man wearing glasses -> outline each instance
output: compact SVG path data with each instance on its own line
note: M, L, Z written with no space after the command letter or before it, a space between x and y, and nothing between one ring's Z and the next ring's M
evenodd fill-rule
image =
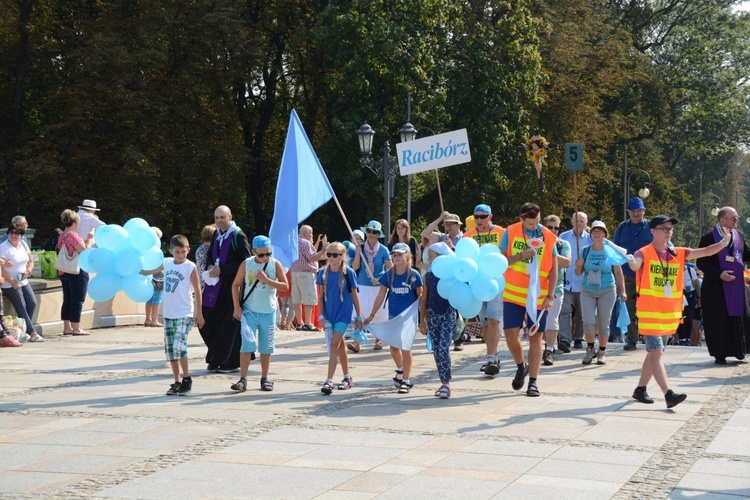
M716 242L707 247L696 249L669 246L674 230L674 226L678 221L674 218L663 215L659 215L650 220L650 230L653 236L652 243L641 248L632 255L628 255L630 268L635 272L638 292L637 313L640 317L639 333L644 336L647 354L643 362L640 378L632 397L642 403L651 404L655 401L645 391L653 376L663 393L667 408L671 408L686 400L686 394L675 393L670 389L665 366L662 357L664 346L664 338L674 334L681 319L683 306L684 264L689 259L708 257L724 251L732 238L732 232L725 228L716 228L722 237Z
M559 317L564 297L565 271L571 263L571 248L568 242L559 238L556 242L558 270L558 277L554 292L554 301L552 306L547 315L547 321L545 335L545 348L542 359L545 366L551 366L554 362L554 346L557 341L559 326ZM545 227L551 231L555 236L559 235L561 219L555 215L547 215L544 220Z
M646 208L642 199L638 197L633 197L629 200L627 213L630 219L620 223L616 229L613 238L613 243L626 249L627 253L631 254L654 240L650 230L649 221L645 217ZM636 316L636 279L635 272L626 264L622 266L627 296L626 305L631 322L627 329L627 339L623 350L635 350L638 342L638 320Z
M500 370L500 363L497 356L499 339L502 326L503 302L501 293L494 300L484 303L479 315L483 326L483 334L486 346L486 361L481 369L486 375L493 376L498 374ZM475 220L476 226L463 234L463 237L473 238L480 246L489 243L499 247L505 230L501 226L492 224L492 210L487 204L480 204L475 207L473 215Z
M558 348L565 353L569 353L572 341L575 348L583 348L583 330L582 311L580 298L583 280L583 275L577 275L575 271L575 259L571 259L570 264L565 272L566 277L564 298L559 317L559 325ZM578 255L581 248L591 245L593 241L586 228L588 221L587 213L577 212L571 218L573 229L564 232L558 237L568 242L571 248L571 253ZM575 306L575 315L572 313Z
M750 250L743 236L737 229L739 218L736 210L731 207L722 207L718 214L718 224L708 233L702 236L698 247L706 247L722 240L724 230L731 235L729 242L718 254L698 259L697 264L704 274L701 290L702 309L706 342L710 355L714 357L716 364L725 365L727 356L742 360L747 353L750 340L750 318L747 313L748 309L746 290L743 277L744 263L750 261Z

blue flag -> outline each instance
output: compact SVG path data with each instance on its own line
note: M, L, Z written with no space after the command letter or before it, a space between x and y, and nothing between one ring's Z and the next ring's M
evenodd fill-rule
M609 260L612 265L623 265L628 263L630 261L626 255L627 251L623 248L616 245L607 239L605 239L604 242L605 243L604 247L605 255Z
M298 257L298 225L335 195L332 188L294 108L291 113L286 141L277 182L274 213L269 233L272 243L273 256L287 269Z

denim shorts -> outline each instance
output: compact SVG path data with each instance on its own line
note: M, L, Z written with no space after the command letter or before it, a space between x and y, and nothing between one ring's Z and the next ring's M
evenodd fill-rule
M158 290L160 291L155 291L151 298L146 302L146 305L159 305L162 303L164 291L162 290Z
M645 341L646 351L648 352L659 349L664 350L664 344L662 336L643 335Z
M526 308L516 304L508 302L504 302L504 325L505 329L519 328L523 327L526 314ZM546 331L547 311L542 314L537 332L542 332ZM527 326L531 326L536 317L527 321Z
M502 293L499 293L493 300L483 303L482 308L479 314L482 326L487 326L487 320L490 319L501 321L503 314L503 302Z

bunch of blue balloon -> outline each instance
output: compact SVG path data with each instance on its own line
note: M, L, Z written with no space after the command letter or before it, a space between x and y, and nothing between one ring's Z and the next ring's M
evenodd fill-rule
M472 318L478 315L484 302L492 300L505 289L505 279L503 275L508 266L508 261L496 245L488 244L480 246L471 238L463 238L457 243L455 252L437 257L432 263L431 268L434 275L440 278L437 289L440 296L448 300L451 306L456 309L464 318Z
M150 274L162 266L164 257L161 248L161 242L147 222L139 217L128 220L123 226L109 224L98 228L95 233L97 248L86 249L79 256L79 264L82 269L90 273L96 273L89 283L88 294L94 301L106 301L112 299L121 289L133 302L145 302L151 298L154 292Z

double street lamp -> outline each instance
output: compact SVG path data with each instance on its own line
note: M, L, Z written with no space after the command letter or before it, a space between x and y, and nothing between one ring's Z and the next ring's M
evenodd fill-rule
M375 135L375 131L369 124L365 123L357 130L361 155L360 162L362 166L367 168L377 175L382 175L384 188L384 210L383 231L386 235L390 234L390 199L394 193L395 178L398 171L398 164L397 159L391 155L390 145L387 140L383 146L383 156L381 160L373 160L372 153L373 139ZM398 130L403 143L416 139L417 130L411 123L407 122Z

